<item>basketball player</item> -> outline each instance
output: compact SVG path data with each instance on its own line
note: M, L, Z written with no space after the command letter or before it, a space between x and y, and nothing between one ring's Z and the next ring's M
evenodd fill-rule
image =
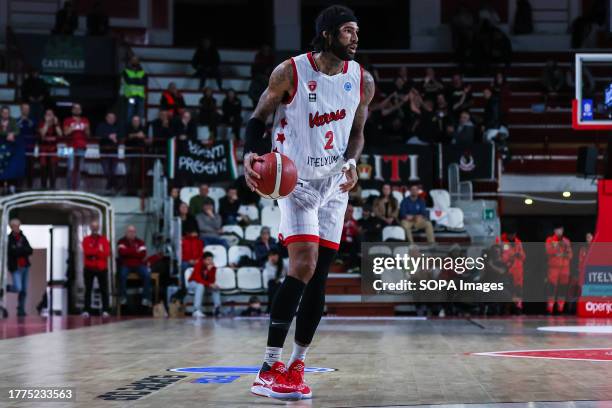
M314 52L303 54L285 61L275 68L252 116L247 125L244 165L247 185L253 190L257 189L260 177L252 168L253 162L260 160L259 155L272 151L281 153L292 159L298 169L298 181L295 189L288 197L278 201L281 214L279 237L287 247L290 261L288 275L279 288L272 302L267 344L263 364L251 389L254 394L282 399L312 398L312 392L304 382L304 359L324 310L326 281L329 269L338 250L349 191L357 184L356 160L360 157L364 142L363 130L367 115L367 108L375 91L373 77L354 61L358 43L358 30L357 19L351 10L342 6L331 6L320 13L316 20L316 36L313 41ZM296 315L295 340L288 370L281 361L281 353L289 328ZM266 120L273 113L274 119L271 144L264 137Z

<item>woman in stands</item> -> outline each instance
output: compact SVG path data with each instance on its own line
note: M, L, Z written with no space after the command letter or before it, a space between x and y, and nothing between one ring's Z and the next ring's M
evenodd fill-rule
M44 120L39 125L40 146L39 149L41 172L41 188L46 189L55 189L56 179L56 172L58 160L57 153L57 144L58 140L63 134L61 126L57 117L52 109L47 109L44 116Z

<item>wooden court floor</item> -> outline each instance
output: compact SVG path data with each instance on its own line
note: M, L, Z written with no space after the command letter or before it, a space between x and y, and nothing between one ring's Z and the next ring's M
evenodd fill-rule
M250 395L249 388L254 376L248 370L261 364L267 320L209 319L198 321L187 319L138 319L0 340L0 388L3 392L0 407L273 407L282 406L305 407L379 407L448 404L486 404L493 407L501 403L542 402L536 405L511 404L507 407L612 407L612 333L608 330L583 333L540 331L538 327L595 325L610 328L612 321L532 318L504 319L388 320L324 320L307 359L307 366L337 370L306 374L314 394L314 400L286 403ZM540 358L513 358L470 354L475 353L516 350L555 350L560 349L610 349L599 352L605 361L592 361ZM6 388L67 386L76 389L76 402L12 402L7 399ZM136 400L113 400L127 395L140 398ZM190 367L190 372L172 372L167 370ZM282 357L288 358L291 347L287 346ZM585 401L548 404L555 401Z

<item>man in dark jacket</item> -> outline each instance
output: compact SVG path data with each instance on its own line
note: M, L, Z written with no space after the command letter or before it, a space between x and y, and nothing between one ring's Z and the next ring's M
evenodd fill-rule
M25 316L25 305L28 283L28 276L30 264L29 257L33 251L27 239L20 229L20 220L15 218L10 221L11 232L8 238L8 269L12 277L12 284L7 286L7 292L18 293L18 303L17 312L18 316Z
M127 304L127 293L126 291L127 279L130 272L134 272L138 273L143 282L143 287L142 306L151 306L151 280L150 271L144 262L147 252L146 243L137 237L135 225L128 225L125 236L118 241L119 265L119 279L120 301L122 305Z
M215 77L219 90L222 90L222 81L219 67L220 63L220 58L219 53L215 46L212 43L210 39L205 38L198 47L192 58L192 66L197 72L193 75L200 78L200 89L204 88L209 77Z
M116 115L112 112L107 112L104 122L100 123L96 129L96 136L99 140L100 153L103 155L101 161L102 166L106 180L106 190L110 190L112 192L117 186L116 173L118 161L118 147L121 141L119 135L119 131L116 122Z

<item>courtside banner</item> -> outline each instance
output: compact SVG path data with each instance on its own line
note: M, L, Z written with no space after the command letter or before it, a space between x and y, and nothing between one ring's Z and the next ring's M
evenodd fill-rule
M176 179L191 183L204 182L216 182L233 180L237 178L237 165L233 141L222 141L204 144L198 141L188 140L182 141L174 138L169 141L168 148L168 170L169 178Z
M365 147L357 167L360 183L363 188L377 188L386 183L398 186L407 186L413 183L420 183L427 190L433 187L434 161L434 147L415 145L400 145L391 147Z
M494 168L495 160L495 149L494 144L484 143L466 146L458 145L446 145L441 148L441 158L438 154L438 158L441 162L443 180L446 180L448 176L447 167L454 163L459 164L460 180L462 181L482 179L486 180L493 179L495 174Z
M587 313L609 313L612 301L612 243L572 243L565 239L550 238L546 243L538 242L502 241L490 244L448 243L426 244L412 244L396 241L362 244L361 287L363 300L376 302L459 303L471 304L478 303L559 302L564 305L577 303L581 296L597 296L597 300L579 305ZM607 252L609 265L587 265L586 261L590 252L602 253Z

